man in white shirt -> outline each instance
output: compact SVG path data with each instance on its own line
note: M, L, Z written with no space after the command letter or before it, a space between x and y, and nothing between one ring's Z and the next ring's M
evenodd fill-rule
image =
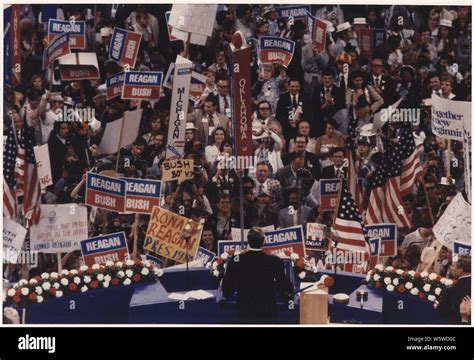
M433 232L431 228L426 228L420 227L420 228L413 232L405 236L405 238L402 243L401 247L403 248L407 248L409 246L413 243L417 243L420 247L422 249L423 249L430 244L432 239L433 239Z

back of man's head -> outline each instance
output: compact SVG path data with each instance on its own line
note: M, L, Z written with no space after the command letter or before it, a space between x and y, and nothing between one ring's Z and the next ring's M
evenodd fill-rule
M471 256L461 255L458 258L457 263L458 267L462 269L464 274L470 274L471 272Z
M265 240L265 236L261 228L256 227L252 227L247 236L247 238L249 245L252 249L258 249L262 248L263 245Z

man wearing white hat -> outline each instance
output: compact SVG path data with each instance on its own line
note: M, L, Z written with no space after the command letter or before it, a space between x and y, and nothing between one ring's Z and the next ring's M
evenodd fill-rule
M346 44L349 44L356 48L358 55L360 52L357 39L354 38L354 33L351 25L348 21L336 26L336 36L337 40L336 43L329 45L328 49L331 55L336 58L340 54L345 51Z
M47 111L41 124L41 143L43 144L47 143L49 138L50 134L54 127L54 122L62 120L64 100L59 92L51 97L50 102L50 107L49 111Z

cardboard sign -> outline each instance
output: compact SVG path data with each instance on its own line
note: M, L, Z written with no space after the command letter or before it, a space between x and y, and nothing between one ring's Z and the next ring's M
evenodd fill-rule
M153 206L160 206L161 181L135 178L123 178L126 182L125 212L130 212L151 214Z
M12 248L19 251L21 250L27 233L27 231L23 226L12 220L8 218L4 217L3 220L3 248Z
M51 41L46 49L45 49L43 57L43 70L47 68L50 65L57 59L70 53L70 48L69 41L70 33L65 33L55 38L52 42Z
M197 253L202 231L202 224L191 220L187 218L164 209L158 207L154 207L150 219L144 243L143 248L160 256L182 263L186 262L186 246L189 257L195 257ZM188 242L184 239L189 236Z
M96 206L96 207L112 211L121 212L125 212L125 204L126 182L122 180L89 172L87 173L86 188L86 194L85 203L90 206Z
M195 102L199 101L206 88L206 82L207 78L203 75L193 71L192 74L190 87L190 91L189 95L191 100Z
M293 253L296 253L302 258L306 256L303 231L301 224L300 226L298 226L267 232L265 234L265 242L263 248L263 252L270 254L283 254L287 250Z
M65 56L59 59L61 78L64 81L91 80L99 79L100 77L99 68L97 59L97 55L94 53L73 53Z
M41 190L45 190L49 186L53 184L51 172L51 166L49 152L48 147L48 143L43 145L34 147L34 151L36 160L36 165L38 173Z
M235 144L236 170L242 170L247 169L253 166L253 151L252 128L252 110L251 87L251 72L250 68L252 48L248 47L240 49L235 49L232 45L232 54L233 68L232 85L233 103L234 109L232 113L236 115L232 118L233 124Z
M54 19L49 19L48 26L48 44L52 41L58 36L69 31L70 35L69 44L71 49L85 49L86 45L86 26L85 21L66 21Z
M311 13L311 6L309 5L297 5L295 6L279 6L277 9L278 16L283 19L287 20L291 18L295 20L306 20L306 15Z
M132 111L125 111L123 118L114 121L106 124L106 127L100 144L97 149L97 154L110 154L118 152L120 148L130 145L136 140L137 136L143 109L139 109Z
M278 37L262 36L259 43L260 45L260 59L262 63L281 63L285 67L287 67L291 61L294 53L295 47L295 43L294 41Z
M160 98L160 92L163 76L163 72L152 72L130 71L126 71L122 89L122 98L125 99L148 100L156 100Z
M362 55L369 57L371 57L371 56L373 52L373 45L374 41L373 38L374 34L372 29L366 29L362 28L359 30L360 44L360 50Z
M3 220L3 259L4 263L11 263L15 264L18 262L18 258L22 249L27 232L25 228L16 222L8 218L4 217Z
M446 209L433 228L433 232L437 240L441 242L445 246L453 251L455 242L471 245L471 207L464 199L462 193L458 193L449 204Z
M125 30L120 28L114 27L109 50L109 58L114 61L125 67L128 66L131 68L135 67L136 60L138 53L142 36L143 34Z
M337 204L337 197L339 189L339 179L320 179L320 211L334 211Z
M122 94L122 89L125 76L125 72L121 72L119 73L111 76L106 79L106 100L110 100L116 97L120 97Z
M168 132L167 144L166 159L171 159L184 157L185 135L187 111L188 111L188 100L189 96L192 71L192 62L178 55L175 65L174 71L170 113L169 117L170 117Z
M171 12L172 11L166 11L165 13L165 17L167 25L168 35L169 41L175 41L179 40L179 39L171 35L173 28L170 24L169 26L169 20Z
M79 242L88 237L87 207L83 206L79 206L75 204L62 204L60 205L41 205L41 213L39 223L30 227L30 234L31 250L46 253L57 253L74 251L80 248Z
M214 28L215 17L217 12L218 4L173 4L170 15L169 22L168 22L173 28L173 30L177 29L183 32L200 35L206 37L210 37Z
M216 256L216 254L200 246L199 245L198 251L194 259L195 260L201 259L202 260L204 265L205 265L213 260Z
M194 161L189 159L180 159L176 160L168 161L163 162L163 168L162 181L174 181L178 180L182 181L189 180L194 178Z
M369 239L381 238L380 251L380 256L395 256L397 253L397 228L396 224L385 223L385 224L364 225Z
M316 18L315 23L315 28L313 40L313 47L317 48L321 53L325 50L326 42L327 27L328 27L327 23Z
M325 237L326 225L317 223L307 223L306 225L307 227L305 245L306 251L325 251Z
M442 98L438 96L431 96L431 102L432 106L431 110L432 114L432 130L434 134L443 138L460 141L463 141L463 125L464 119L471 119L471 103L463 101L455 101Z
M90 267L95 264L104 264L108 261L118 262L119 261L127 261L130 257L124 231L121 232L95 237L83 240L80 242L82 254L85 265Z
M220 256L224 253L229 251L233 251L237 252L242 250L241 246L241 242L239 239L238 241L234 240L219 240L218 243L218 256ZM247 241L246 240L244 243L244 250L248 245Z

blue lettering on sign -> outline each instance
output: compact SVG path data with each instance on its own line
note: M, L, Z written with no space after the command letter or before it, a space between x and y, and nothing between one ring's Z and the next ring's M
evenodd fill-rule
M70 32L74 36L80 35L81 36L85 35L85 21L75 21L73 25L68 21L64 21L60 20L50 19L48 25L48 34L61 34L66 32Z
M102 252L106 252L123 248L127 248L125 234L122 230L122 232L99 236L83 240L80 243L83 256L85 256Z
M300 226L286 229L267 232L265 234L265 241L264 248L275 246L283 246L289 244L299 243L303 244L303 235L302 228Z
M387 240L395 240L396 238L396 225L394 224L376 224L374 225L366 225L365 228L366 228L369 239L371 239L380 238L382 241Z
M320 182L320 193L322 196L327 195L334 195L338 193L338 191L339 179L321 179Z
M302 19L306 20L306 14L311 12L311 8L310 5L306 5L308 6L290 6L278 7L277 11L280 18L287 19L291 17L292 17L297 20L298 19Z
M155 86L161 86L162 82L163 74L162 72L148 72L132 71L128 71L125 75L124 83L127 85L132 85Z
M380 251L380 238L373 238L375 239L370 239L369 241L372 252L371 255L374 256L379 255Z
M454 242L454 253L460 255L462 255L471 256L471 246L467 244L456 242Z
M222 241L218 241L218 256L220 256L225 252L233 250L234 251L240 251L241 249L241 243L240 241L226 240L220 240ZM247 242L245 242L244 245L247 246Z
M128 32L125 30L118 28L114 28L114 29L110 45L109 56L109 58L117 62L119 62L120 61L124 50L125 42L126 37Z
M124 196L126 188L124 180L117 179L88 172L87 175L87 180L86 184L87 188L95 190L114 195Z

